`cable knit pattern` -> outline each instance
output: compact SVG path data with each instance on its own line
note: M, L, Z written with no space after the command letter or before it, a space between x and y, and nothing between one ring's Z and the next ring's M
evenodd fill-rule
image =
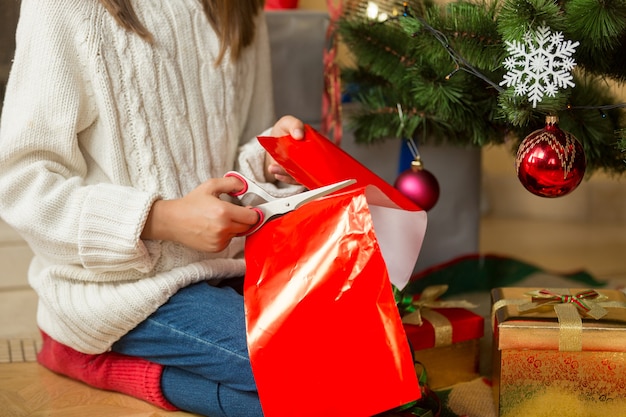
M263 150L254 138L274 122L267 29L261 15L258 22L257 40L236 63L226 59L218 66L213 64L220 45L197 0L143 0L133 2L139 17L155 37L153 46L118 26L96 0L23 0L17 34L17 49L8 84L0 128L0 216L22 234L36 254L29 271L29 281L39 296L38 324L55 339L84 353L104 353L115 341L146 318L180 288L202 280L240 276L245 270L241 255L244 239L236 238L226 250L217 254L201 253L171 242L141 241L140 234L152 204L157 198L180 198L208 178L218 177L233 169L262 182ZM295 191L291 188L280 189L268 184L269 191L282 195Z

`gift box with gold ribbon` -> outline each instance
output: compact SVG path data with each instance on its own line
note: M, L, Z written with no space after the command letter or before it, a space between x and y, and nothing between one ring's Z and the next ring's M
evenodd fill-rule
M503 417L541 415L611 416L623 415L626 408L626 295L618 290L527 288L494 288L492 292L493 360L493 380L494 394L499 414Z
M474 379L478 376L479 342L484 332L484 321L483 317L468 310L477 306L463 300L453 300L447 301L439 299L448 289L447 285L433 285L425 288L421 294L396 293L396 301L402 317L403 327L413 350L418 372L426 372L428 385L433 389L438 389Z

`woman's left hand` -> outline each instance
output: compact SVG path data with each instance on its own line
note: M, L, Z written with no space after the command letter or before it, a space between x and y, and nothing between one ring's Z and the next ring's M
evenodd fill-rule
M280 137L290 135L296 140L300 140L304 138L304 123L300 120L292 116L284 116L273 126L270 135L274 137ZM284 168L276 162L272 156L266 153L265 160L265 176L267 181L272 183L278 181L290 184L299 184L296 180L284 170Z

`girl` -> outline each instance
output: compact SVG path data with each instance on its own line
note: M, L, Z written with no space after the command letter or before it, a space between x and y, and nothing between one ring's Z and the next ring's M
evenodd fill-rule
M275 196L286 196L302 189L262 149L254 137L259 134L303 138L303 122L287 115L270 128L273 117L268 39L262 11L264 0L23 0L17 34L17 48L4 103L0 133L0 216L23 235L35 254L27 278L39 296L38 321L45 341L38 360L48 368L97 387L124 392L169 409L182 409L213 417L262 415L247 351L242 296L228 283L244 274L243 238L235 237L255 224L257 217L254 211L228 202L222 195L242 189L240 180L222 175L234 169L262 184Z

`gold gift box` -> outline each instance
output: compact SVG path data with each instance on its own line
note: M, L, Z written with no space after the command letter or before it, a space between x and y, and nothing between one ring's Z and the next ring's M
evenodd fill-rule
M591 318L585 308L576 308L577 301L568 296L589 291L584 289L551 289L551 294L564 295L568 302L542 302L550 295L539 295L540 288L497 288L492 290L493 314L493 392L500 417L522 416L526 417L566 415L570 416L611 416L626 415L626 294L616 290L594 290L600 297L581 300L584 307L601 308L606 312L601 318ZM570 311L575 310L578 317L578 324L561 315L564 309ZM532 304L534 294L536 302Z
M428 377L428 383L429 387L435 390L452 386L459 383L473 380L479 376L479 339L473 339L450 345L425 349L414 352L415 360L420 363L425 367ZM421 367L417 363L416 371L421 373Z
M468 309L477 306L464 300L443 301L439 299L448 289L447 285L426 286L419 295L398 296L404 329L408 340L413 349L418 375L425 369L429 388L440 389L471 380L479 376L479 341L484 334L484 318ZM406 308L408 299L412 308Z

